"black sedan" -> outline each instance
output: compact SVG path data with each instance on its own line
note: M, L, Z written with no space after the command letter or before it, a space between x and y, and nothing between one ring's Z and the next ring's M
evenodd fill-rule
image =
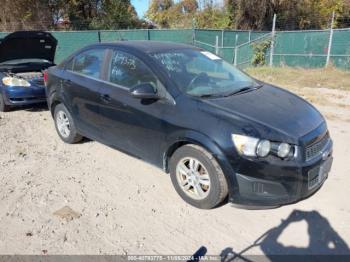
M43 72L49 67L54 65L54 60L57 43L57 41L49 32L35 31L18 31L8 35L3 39L0 40L0 111L9 111L11 107L46 102L45 90Z
M298 201L311 195L320 188L328 176L332 162L332 144L325 120L313 106L301 98L285 90L253 79L213 54L191 46L148 41L127 41L92 45L76 52L59 65L48 70L46 91L49 107L53 116L58 134L65 143L77 143L83 136L100 142L158 166L171 175L172 182L179 195L188 203L199 208L212 209L227 200L240 206L252 208L277 206Z

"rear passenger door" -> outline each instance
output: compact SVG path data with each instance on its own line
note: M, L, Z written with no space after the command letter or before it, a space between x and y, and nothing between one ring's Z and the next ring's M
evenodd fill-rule
M99 103L101 98L99 90L103 76L103 68L106 51L106 48L94 48L83 51L74 57L67 65L65 79L62 83L64 97L66 105L71 112L76 122L77 128L83 135L93 139L100 139Z
M160 165L160 145L165 139L162 117L165 107L172 106L167 101L163 100L153 101L149 101L133 98L130 94L130 89L138 84L145 83L149 83L156 89L163 88L155 75L146 64L137 57L130 53L119 50L112 50L108 69L106 66L108 84L106 82L101 89L101 94L107 98L102 102L100 111L102 124L101 126L103 135L107 143L130 154L146 160L154 164Z

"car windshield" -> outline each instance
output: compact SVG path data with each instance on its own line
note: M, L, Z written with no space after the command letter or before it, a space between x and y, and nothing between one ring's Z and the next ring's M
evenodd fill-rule
M259 85L251 78L236 68L217 56L209 52L191 49L181 49L183 50L178 50L156 53L150 55L154 58L165 68L169 76L178 86L184 93L195 96L203 97L208 96L223 96L235 94L244 91L257 88Z
M27 59L17 59L5 61L1 63L0 64L1 65L17 65L31 63L51 63L51 62L45 59L29 58Z

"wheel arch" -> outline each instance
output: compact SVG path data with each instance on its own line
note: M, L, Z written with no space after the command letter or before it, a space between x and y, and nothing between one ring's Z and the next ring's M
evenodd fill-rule
M211 139L205 135L198 132L193 131L189 131L182 134L173 135L166 147L163 154L163 168L166 173L169 173L169 161L174 152L179 148L187 144L194 144L202 147L210 153L221 163L220 159L226 159L226 158L219 146Z
M53 118L54 115L54 112L55 108L58 104L62 103L61 98L60 100L58 96L57 96L55 91L53 92L49 95L48 104L49 109Z
M190 131L191 132L186 132L181 135L178 134L174 139L170 140L167 147L163 154L163 170L167 173L169 173L169 161L171 157L178 148L187 144L192 144L197 145L202 147L210 153L216 160L220 166L222 170L227 181L228 187L229 198L232 198L237 190L237 182L235 173L229 161L222 150L217 143L207 136L198 132Z

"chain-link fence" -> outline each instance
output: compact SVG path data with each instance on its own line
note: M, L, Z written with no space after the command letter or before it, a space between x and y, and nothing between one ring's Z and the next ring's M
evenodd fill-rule
M141 29L137 30L107 30L85 31L56 31L50 32L58 41L58 45L56 51L55 62L58 63L75 51L87 45L100 42L108 42L124 40L142 40L165 41L175 42L189 44L193 44L193 30L191 29L168 30L154 29ZM0 32L0 39L5 37L9 32Z
M340 29L334 29L334 13L328 30L312 30L290 31L275 31L275 25L279 23L285 23L285 21L278 21L275 14L271 32L239 31L215 30L196 30L195 34L194 45L215 53L230 62L240 67L257 66L261 65L280 66L302 67L307 68L318 68L333 65L339 68L350 70L350 28Z
M196 32L195 45L217 54L226 60L235 64L240 67L245 67L259 65L269 65L271 56L271 66L285 66L311 68L325 67L327 64L327 56L330 62L328 63L343 69L350 69L350 29L334 29L332 34L330 30L290 31L279 31L274 34L266 32L243 32L227 31L223 32L215 31L210 31L206 34L204 30L200 30L200 36ZM256 65L256 57L263 51L264 61ZM267 42L269 47L264 50L259 49L259 45L262 45ZM272 39L274 44L273 54L271 55L271 47ZM222 46L222 35L226 35ZM250 40L245 41L250 35Z
M263 64L277 66L295 66L308 68L323 67L328 64L332 64L340 68L346 69L350 69L350 29L339 29L304 31L286 31L268 32L221 30L189 29L174 29L170 30L152 29L142 29L138 30L118 30L112 31L108 30L92 31L57 31L51 32L58 41L58 45L55 60L57 64L74 51L89 44L100 42L107 42L121 40L145 40L168 41L188 44L192 44L217 54L227 61L241 67L245 67ZM9 33L5 32L0 32L0 38L4 37ZM258 47L267 43L266 49Z

